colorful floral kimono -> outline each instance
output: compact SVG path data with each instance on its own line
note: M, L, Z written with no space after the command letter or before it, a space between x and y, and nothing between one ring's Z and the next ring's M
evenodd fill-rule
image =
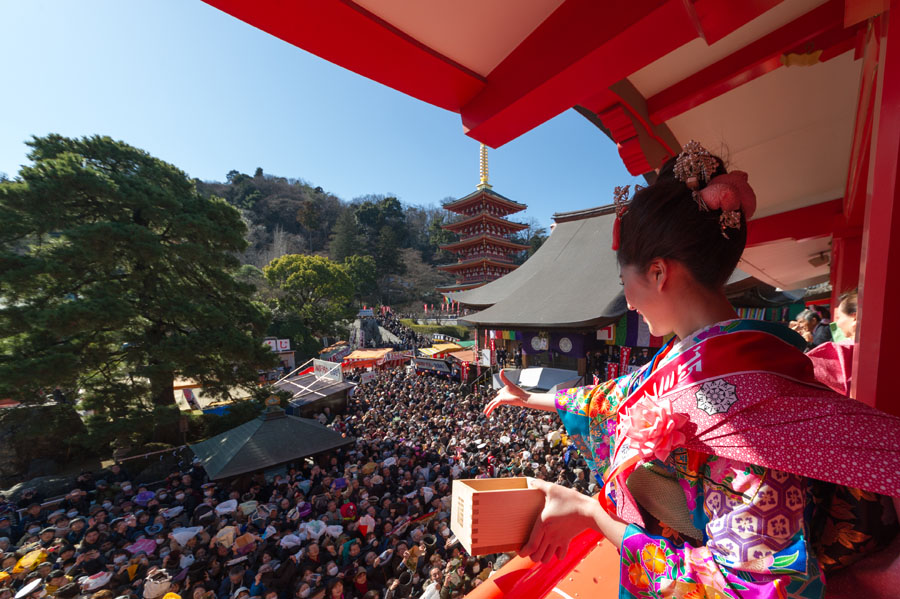
M831 510L833 495L823 491L821 481L850 486L860 499L874 499L877 493L900 496L900 420L836 394L816 382L811 364L802 352L804 340L786 327L758 321L736 320L716 324L678 343L671 341L641 371L595 386L560 391L556 398L557 409L571 437L602 486L601 501L608 511L629 522L621 548L620 598L822 598L825 586L824 561L832 559L811 542L810 532L816 509L826 496ZM831 542L846 547L883 542L829 516ZM835 527L850 528L846 540L837 539ZM884 522L893 535L897 530L895 522Z

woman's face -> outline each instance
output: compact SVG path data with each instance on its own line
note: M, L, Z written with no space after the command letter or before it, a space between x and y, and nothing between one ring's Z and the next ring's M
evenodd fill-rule
M840 305L835 309L834 316L834 321L847 339L855 339L857 320L857 315L855 314L851 315L845 314Z
M667 335L673 331L669 314L670 308L663 299L657 284L659 273L655 272L653 265L646 271L642 271L636 267L629 265L621 267L620 275L624 288L628 308L641 314L648 325L651 334L659 337Z

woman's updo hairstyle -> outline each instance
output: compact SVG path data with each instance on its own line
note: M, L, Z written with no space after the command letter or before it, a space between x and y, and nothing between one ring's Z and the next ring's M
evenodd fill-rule
M627 208L627 212L621 217L619 246L617 256L620 266L633 266L644 272L652 260L659 258L676 260L682 263L700 284L711 289L721 289L734 271L746 245L746 217L740 211L740 228L728 228L726 239L720 220L722 210L701 210L689 187L674 176L676 157L663 164L655 183L637 191ZM727 173L722 160L716 156L718 166L710 178ZM705 182L700 182L700 188L705 187Z

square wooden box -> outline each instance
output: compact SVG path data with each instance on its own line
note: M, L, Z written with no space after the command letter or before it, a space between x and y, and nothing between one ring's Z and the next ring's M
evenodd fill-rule
M454 480L452 486L451 529L469 554L475 556L513 551L517 551L527 542L534 523L543 508L545 499L543 491L528 488L527 477L511 478Z

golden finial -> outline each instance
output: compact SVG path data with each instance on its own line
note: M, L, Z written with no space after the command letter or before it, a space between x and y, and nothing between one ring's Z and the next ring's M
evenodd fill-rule
M480 182L477 188L480 189L490 189L492 186L488 183L489 177L488 159L487 148L483 142L480 146Z

